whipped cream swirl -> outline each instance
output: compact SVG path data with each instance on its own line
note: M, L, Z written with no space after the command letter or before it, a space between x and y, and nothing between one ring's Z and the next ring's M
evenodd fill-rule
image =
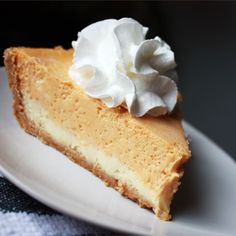
M175 69L176 65L173 52L168 44L165 43L160 37L144 40L148 29L136 21L130 18L123 18L119 20L111 19L98 22L90 25L78 33L78 40L72 42L74 53L73 63L69 70L70 77L91 97L101 99L109 108L121 105L127 108L132 115L139 117L148 114L155 116L163 115L171 112L175 106L177 101L178 91L175 81L176 74Z

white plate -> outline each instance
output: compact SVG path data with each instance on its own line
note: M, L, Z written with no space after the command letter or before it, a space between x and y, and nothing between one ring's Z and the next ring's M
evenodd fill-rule
M236 235L236 164L227 154L201 133L184 121L184 126L191 139L192 158L185 167L185 173L181 187L174 200L172 208L173 221L165 222L158 220L151 211L140 208L133 202L120 196L120 194L111 188L105 187L103 182L84 169L70 161L64 156L55 150L43 144L38 140L21 130L12 114L11 104L12 100L8 87L5 73L2 68L0 72L0 171L12 182L24 191L41 202L59 211L83 220L114 229L129 233L163 235L190 235L194 236L207 235Z

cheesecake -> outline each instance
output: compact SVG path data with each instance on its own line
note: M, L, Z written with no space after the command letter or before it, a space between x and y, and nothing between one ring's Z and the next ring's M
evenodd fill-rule
M109 186L113 187L123 195L137 202L142 207L151 208L161 220L170 220L170 205L173 195L177 191L183 172L182 166L190 157L189 147L181 123L181 119L178 107L169 115L157 117L147 115L140 117L134 117L123 107L108 108L101 100L89 97L82 89L73 82L68 74L72 61L73 49L66 50L60 47L49 49L39 49L18 47L5 50L4 55L5 67L8 75L9 83L13 96L13 107L15 116L22 128L28 133L39 138L42 142L51 146L63 153L71 160L90 171L102 180Z
M18 47L6 49L4 53L4 61L9 83L13 96L13 107L15 116L22 128L26 131L64 154L71 160L88 170L126 197L135 201L142 207L151 208L159 219L166 220L171 219L170 206L174 194L177 190L183 173L183 164L190 158L190 152L187 140L182 126L179 105L180 97L177 85L177 77L174 53L169 45L158 36L152 39L145 39L148 29L135 20L130 18L108 19L91 24L78 33L78 39L72 42L72 49L65 50L61 47L51 48L32 48Z

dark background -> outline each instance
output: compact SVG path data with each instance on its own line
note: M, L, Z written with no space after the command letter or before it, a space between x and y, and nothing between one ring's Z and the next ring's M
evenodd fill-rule
M134 18L144 25L150 27L149 37L159 35L170 44L176 55L179 77L179 86L184 98L182 108L184 118L216 142L232 156L236 158L236 76L236 3L232 2L150 2L146 1L118 2L111 1L99 2L75 2L0 2L0 20L1 24L0 35L0 49L2 54L4 49L11 46L51 47L61 45L67 48L71 46L71 41L77 38L77 32L89 24L107 18L119 18L127 16Z

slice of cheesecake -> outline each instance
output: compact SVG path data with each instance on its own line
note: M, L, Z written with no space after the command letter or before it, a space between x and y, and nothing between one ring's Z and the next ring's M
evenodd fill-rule
M37 137L43 142L57 149L75 162L89 170L108 184L125 196L137 202L143 207L152 208L157 216L161 219L166 220L170 219L170 205L173 195L177 190L180 178L183 174L182 165L189 159L190 153L177 109L170 115L157 118L147 116L136 118L129 114L127 110L121 107L113 108L107 108L101 101L87 96L71 79L67 73L72 61L73 50L65 50L61 48L47 49L17 48L11 48L6 50L4 54L6 70L8 74L10 87L13 94L13 106L15 115L22 128L27 132Z

